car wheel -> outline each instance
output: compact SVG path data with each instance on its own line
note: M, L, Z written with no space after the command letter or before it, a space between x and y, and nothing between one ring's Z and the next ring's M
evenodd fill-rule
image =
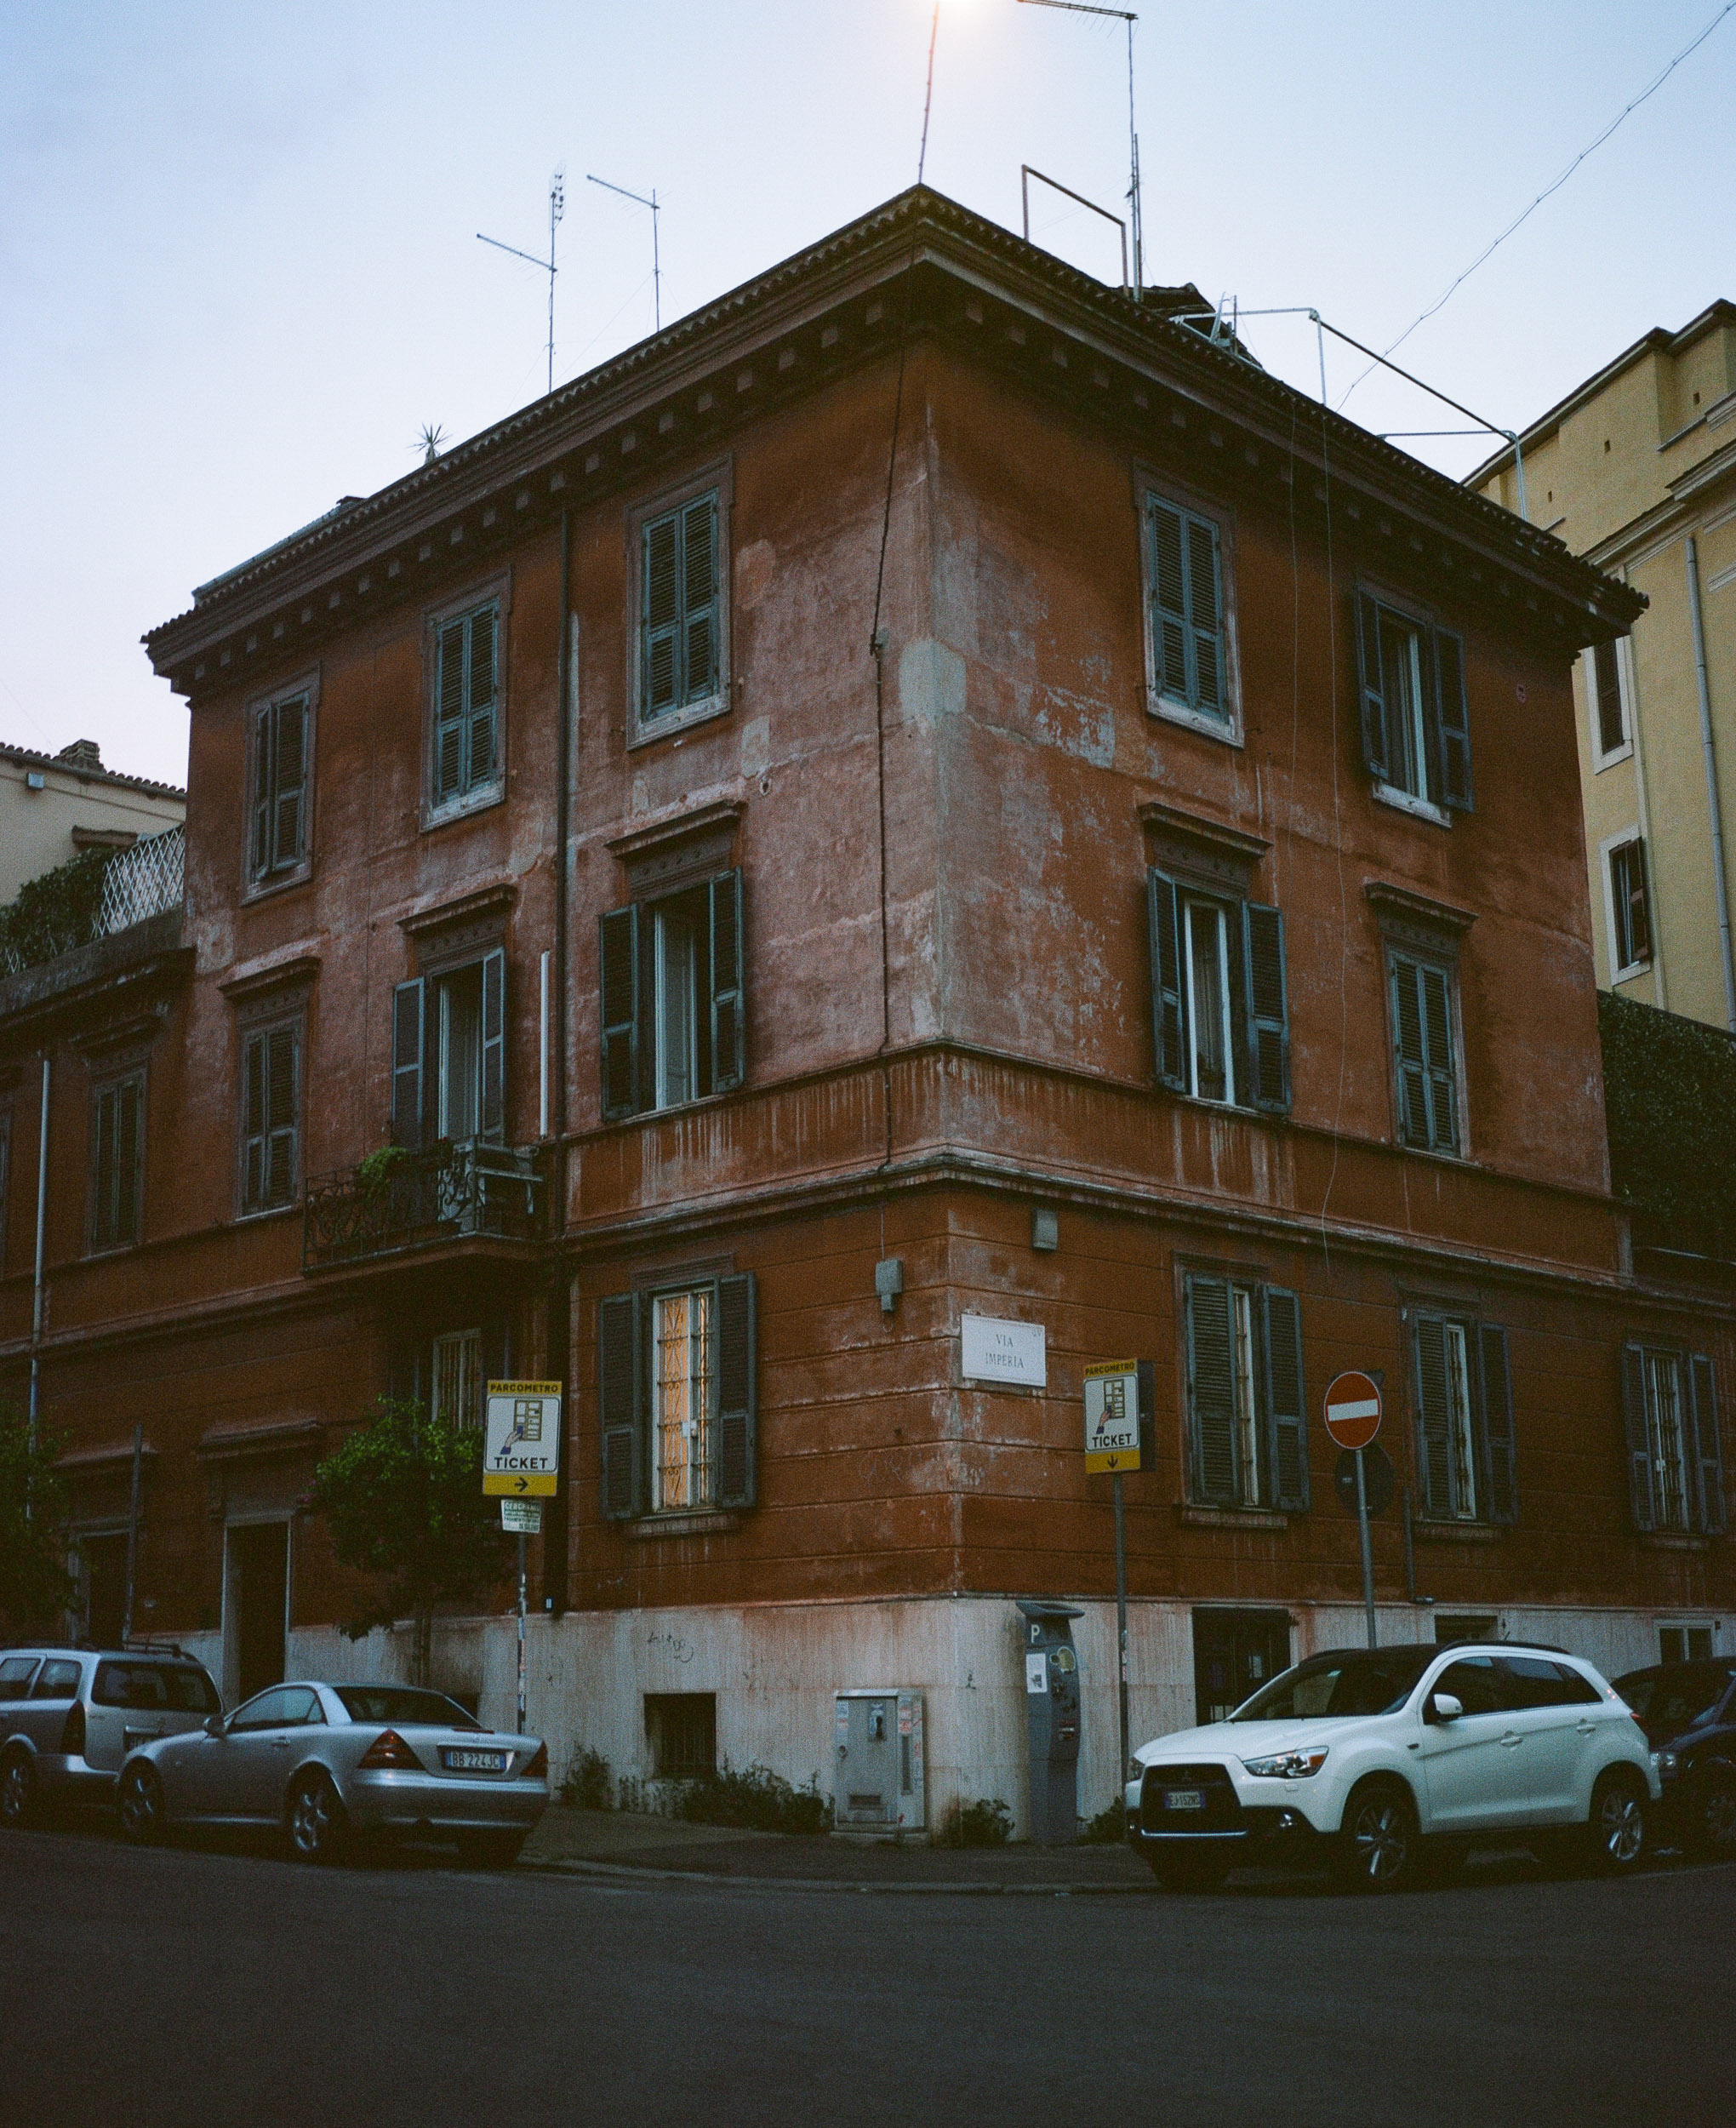
M297 1860L317 1864L332 1862L341 1859L346 1842L347 1822L340 1798L328 1775L317 1771L301 1776L290 1793L286 1816L286 1828L291 1851Z
M1411 1888L1421 1876L1421 1843L1415 1811L1408 1792L1396 1782L1372 1782L1354 1792L1345 1810L1339 1839L1336 1871L1346 1886L1362 1891L1385 1893Z
M1602 1775L1594 1788L1588 1830L1591 1867L1605 1873L1627 1871L1636 1866L1643 1857L1646 1841L1646 1790L1638 1776L1628 1769L1617 1766Z
M1736 1777L1729 1774L1714 1775L1701 1789L1692 1812L1692 1846L1697 1856L1706 1860L1726 1861L1736 1860Z
M33 1767L27 1754L21 1750L13 1753L0 1766L0 1822L10 1828L22 1828L31 1822L37 1813L38 1803L37 1784Z
M147 1763L128 1766L121 1779L118 1811L123 1834L129 1840L140 1845L154 1843L163 1837L165 1822L163 1783L155 1768Z
M459 1845L461 1856L467 1866L482 1868L505 1868L514 1864L528 1835L516 1832L485 1832L461 1835Z

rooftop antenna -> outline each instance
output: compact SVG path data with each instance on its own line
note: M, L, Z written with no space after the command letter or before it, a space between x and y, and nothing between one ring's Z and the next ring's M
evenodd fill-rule
M445 439L443 427L437 424L425 424L420 432L415 448L423 450L425 465L431 465L438 457L441 446Z
M551 394L554 346L554 300L556 272L556 231L564 214L564 169L558 166L551 175L549 194L550 254L546 260L477 232L478 240L534 265L547 273L549 281L547 360L548 363L548 391Z
M646 207L650 210L652 216L654 253L654 311L656 329L660 332L660 268L659 249L658 216L660 210L654 187L648 198L588 173L587 180Z
M1143 278L1142 221L1138 136L1134 116L1134 31L1138 15L1127 10L1083 3L1083 0L1024 0L1024 3L1122 20L1127 26L1131 166L1129 194L1132 229L1133 274L1132 290L1135 300L1140 300Z

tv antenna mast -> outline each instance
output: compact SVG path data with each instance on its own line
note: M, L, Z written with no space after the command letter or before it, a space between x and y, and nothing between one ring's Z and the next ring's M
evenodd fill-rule
M564 167L557 167L551 176L549 194L550 253L546 260L477 232L477 239L537 266L549 276L547 360L548 363L548 392L552 392L554 341L554 299L556 272L556 231L564 215Z
M587 180L648 208L652 215L654 258L654 311L656 329L660 332L660 273L658 216L660 210L654 186L648 198L588 173Z
M1142 294L1143 274L1142 208L1138 137L1134 109L1134 34L1138 14L1121 9L1084 3L1084 0L1024 0L1027 3L1058 10L1122 20L1126 26L1128 59L1131 177L1129 194L1132 229L1133 273L1132 289L1136 300Z

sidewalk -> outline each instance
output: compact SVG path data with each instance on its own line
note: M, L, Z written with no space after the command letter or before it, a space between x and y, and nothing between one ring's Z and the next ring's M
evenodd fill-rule
M782 1886L837 1891L1111 1896L1152 1892L1156 1888L1148 1869L1122 1845L1043 1849L1024 1844L996 1848L954 1849L828 1836L799 1837L695 1824L662 1816L582 1811L556 1804L549 1809L522 1853L520 1866L597 1876L651 1876L774 1883Z

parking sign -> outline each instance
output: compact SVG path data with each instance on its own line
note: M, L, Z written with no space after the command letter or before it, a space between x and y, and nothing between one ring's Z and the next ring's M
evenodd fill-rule
M546 1381L490 1381L487 1386L487 1419L483 1473L483 1494L517 1498L553 1496L557 1490L562 1422L562 1384Z

